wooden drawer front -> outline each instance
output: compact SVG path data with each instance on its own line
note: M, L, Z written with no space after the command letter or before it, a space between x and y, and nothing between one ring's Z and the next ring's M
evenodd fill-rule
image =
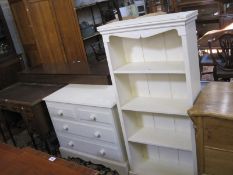
M94 123L99 124L109 124L109 125L113 124L113 118L111 109L103 108L92 107L84 106L80 106L76 108L76 111L77 115L81 122L90 122L94 124Z
M209 149L205 149L205 174L212 175L233 175L233 153L216 150Z
M67 121L63 120L53 119L53 123L56 130L58 132L65 134L71 134L86 137L97 140L104 141L112 143L116 143L115 135L113 130L109 128L99 127L94 126L90 125L77 123L75 122Z
M209 118L205 118L204 121L204 145L206 146L218 148L220 149L231 150L233 151L233 121L220 119Z
M121 161L122 158L118 149L118 148L104 146L81 140L62 136L58 136L59 142L60 142L60 146L63 147L77 151L82 152L93 155L95 156L113 160L120 161Z
M70 104L58 103L56 103L46 102L47 107L51 117L54 117L66 119L76 119L75 113L74 106Z

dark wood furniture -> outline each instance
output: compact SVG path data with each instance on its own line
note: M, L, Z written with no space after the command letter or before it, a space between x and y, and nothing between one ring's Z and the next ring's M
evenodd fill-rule
M198 16L197 23L197 27L198 37L200 37L204 35L207 32L211 30L215 30L220 29L220 15L223 14L223 2L219 1L211 0L197 0L193 1L187 0L179 0L176 4L176 10L177 12L181 11L198 10L199 15Z
M220 78L227 81L230 81L231 78L233 78L233 54L232 56L233 48L233 35L231 34L224 34L217 38L214 37L213 39L208 41L210 52L210 57L212 58L214 65L213 73L215 82L216 80L217 82ZM213 43L218 43L219 47L214 49L218 52L217 53L213 53L213 51L214 47L212 47Z
M18 149L7 145L1 144L0 147L0 163L1 175L36 175L34 174L43 175L96 175L100 174L96 171L83 166L81 166L65 160L57 158L55 161L49 161L50 156L44 153L34 150L30 148Z
M20 36L25 52L31 67L36 66L43 63L46 64L60 64L82 62L84 63L87 62L86 55L77 18L76 14L76 10L74 9L73 0L9 0L11 8Z
M50 135L53 130L48 112L44 102L42 99L53 92L65 85L70 83L89 84L95 84L104 85L111 84L111 78L110 80L109 70L106 62L102 62L101 64L92 65L88 65L84 63L73 64L45 65L41 65L36 67L32 69L26 69L18 74L18 78L19 82L0 91L0 108L3 112L3 117L5 125L8 129L13 142L16 146L13 135L11 132L8 122L8 117L10 114L6 111L11 111L16 112L21 114L27 126L28 131L33 141L33 134L39 134L40 138L44 141L47 146L48 151L50 152L49 146L48 139ZM1 127L0 129L0 134L2 132Z
M61 85L36 84L17 83L4 89L0 92L0 110L2 110L3 118L7 127L9 131L14 144L18 144L14 140L13 135L8 125L9 121L8 120L9 115L7 111L15 112L21 114L23 119L26 124L28 132L36 149L36 146L34 139L33 134L39 134L40 138L45 144L48 152L51 152L49 145L48 139L53 130L48 112L45 103L42 99L62 87Z
M192 120L194 125L195 131L197 152L198 164L198 169L199 175L232 175L233 173L233 114L233 83L225 82L211 82L202 90L197 99L192 109L189 110L188 113Z
M96 64L92 65L88 65L83 63L73 64L55 64L41 65L36 67L32 69L27 69L19 73L19 78L18 78L20 82L37 83L43 83L62 84L66 85L71 83L76 84L89 84L106 85L111 84L111 80L109 70L107 63L108 62L103 62Z

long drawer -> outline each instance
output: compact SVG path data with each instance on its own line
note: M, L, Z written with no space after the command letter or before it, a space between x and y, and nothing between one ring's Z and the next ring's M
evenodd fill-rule
M53 124L55 129L57 133L69 134L81 136L91 138L89 139L94 139L112 143L116 143L116 140L114 130L110 128L100 127L95 126L81 123L74 122L66 120L57 119L53 118Z
M46 103L47 107L51 117L54 117L63 119L67 119L78 120L77 116L75 114L75 105L67 104L63 103L47 102Z
M233 153L231 152L217 150L209 149L205 149L205 173L209 175L232 175L233 173Z
M71 138L63 136L58 136L59 142L60 142L60 146L63 147L81 152L82 152L93 155L94 156L101 157L107 159L119 161L122 161L122 158L118 149L118 148L113 147L109 147L101 145L96 144L82 140L78 139Z
M86 106L79 106L75 109L76 111L76 113L81 122L90 122L98 124L113 124L113 118L111 109L103 108L92 107Z
M51 118L52 117L63 119L68 119L85 123L88 123L98 125L107 125L111 126L113 123L113 121L112 110L107 108L93 107L78 105L69 104L52 102L46 102Z
M233 151L233 134L232 136L233 130L233 121L221 119L211 118L207 118L207 116L204 120L204 142L205 146L210 147L222 149L226 150Z

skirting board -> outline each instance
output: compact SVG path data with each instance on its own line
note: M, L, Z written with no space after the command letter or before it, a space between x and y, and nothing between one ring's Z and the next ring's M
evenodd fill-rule
M122 163L114 161L101 158L87 154L72 150L62 147L59 148L62 157L65 158L71 157L73 158L77 158L77 157L82 159L86 161L91 161L93 163L101 164L112 169L112 170L116 170L120 175L128 175L128 163L126 162L122 162Z

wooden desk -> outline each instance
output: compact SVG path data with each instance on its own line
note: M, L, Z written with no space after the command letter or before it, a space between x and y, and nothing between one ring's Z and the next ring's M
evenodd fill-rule
M207 85L201 92L194 105L188 112L194 124L196 132L196 139L199 175L205 174L208 175L233 175L233 83L216 82L212 82Z
M20 82L39 83L60 84L90 84L103 85L107 85L111 84L111 80L109 70L107 63L108 62L104 62L96 64L90 65L89 65L81 63L75 64L68 64L64 65L58 64L49 65L49 64L45 65L41 65L33 68L34 69L27 69L22 72L19 73L19 80Z
M0 145L0 165L1 175L37 175L35 174L42 175L97 175L98 173L97 171L87 168L83 166L77 165L73 163L60 159L56 159L56 160L52 162L47 159L51 156L44 153L37 151L34 150L30 148L18 149L7 145L1 144Z
M61 85L38 84L21 83L17 83L1 91L0 92L0 108L3 112L3 117L8 127L8 115L7 111L17 112L21 114L25 122L30 135L35 146L36 147L33 137L34 132L35 133L39 134L40 138L45 142L48 150L50 152L47 141L49 135L53 129L47 109L45 104L42 99L62 87ZM13 142L15 142L10 131Z

